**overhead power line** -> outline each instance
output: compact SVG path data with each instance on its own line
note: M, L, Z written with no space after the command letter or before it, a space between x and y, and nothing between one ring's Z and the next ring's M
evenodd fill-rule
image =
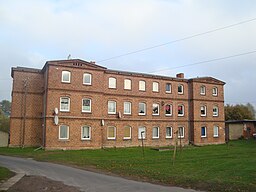
M159 70L149 72L147 73L152 73L164 71L180 68L196 65L203 64L203 63L207 63L216 61L228 59L236 57L238 57L251 54L255 54L256 52L256 50L253 51L242 53L237 54L228 56L221 57L208 60L201 61L193 63L183 65L170 68L167 68Z
M156 45L153 46L140 49L126 53L118 55L108 58L101 60L95 62L98 63L99 63L107 61L118 58L123 57L129 55L135 54L141 52L142 52L153 49L164 46L175 43L182 41L189 40L187 39L192 39L192 38L204 35L218 31L223 30L229 28L236 27L234 26L240 25L251 22L256 20L256 18L251 18L253 19L246 20L236 23L222 27L221 27L207 31L200 33L192 35L178 39L164 43Z

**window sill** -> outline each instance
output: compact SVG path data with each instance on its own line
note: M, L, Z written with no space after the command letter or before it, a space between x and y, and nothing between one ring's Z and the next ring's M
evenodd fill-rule
M219 136L213 136L213 138L219 138Z
M123 141L131 141L133 139L129 138L123 138Z
M66 113L70 113L70 111L61 111L60 109L60 112Z
M207 136L201 136L201 138L207 138Z
M168 117L172 116L172 114L165 114L165 116L169 116Z
M159 116L159 114L152 114L152 116Z
M164 93L169 94L173 93L171 92L165 91L167 92Z
M131 116L133 114L129 113L123 113L123 115Z
M146 114L137 114L140 116L146 116Z
M71 84L71 82L67 82L61 81L61 83L67 84Z
M115 138L107 138L107 140L111 141L115 141L117 139Z
M84 111L83 111L81 112L87 114L92 114L91 110L90 112Z
M63 142L70 141L69 139L60 139L60 138L57 140Z
M160 138L158 137L152 137L153 140L158 140Z
M184 115L178 115L178 117L184 117Z
M92 84L87 84L83 83L83 85L88 86L92 86Z
M165 137L165 139L172 139L172 137Z
M89 139L81 139L81 141L91 141L90 137Z
M184 93L179 93L178 91L178 95L184 95Z

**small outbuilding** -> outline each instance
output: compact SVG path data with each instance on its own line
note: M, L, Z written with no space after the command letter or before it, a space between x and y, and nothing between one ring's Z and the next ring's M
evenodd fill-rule
M0 132L0 147L7 147L8 146L9 134L5 132L1 131Z
M231 140L235 140L240 138L244 138L248 139L253 138L256 134L256 120L230 120L225 122L226 126L226 134L228 134L228 139Z

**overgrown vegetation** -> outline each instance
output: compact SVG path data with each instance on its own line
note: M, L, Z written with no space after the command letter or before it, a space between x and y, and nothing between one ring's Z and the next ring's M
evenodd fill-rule
M16 148L0 148L0 154L11 155L36 158L36 160L47 161L78 166L87 169L91 169L104 171L135 179L144 180L152 182L210 191L255 191L256 187L256 140L241 140L237 141L233 141L229 144L204 146L205 147L193 147L185 148L180 152L178 151L174 165L172 161L173 151L166 151L160 152L149 148L145 148L145 157L143 158L141 147L133 148L123 148L99 150L56 151L42 151L44 150L35 151L31 148L18 149Z
M11 103L7 100L2 100L0 103L0 131L9 132L10 124L10 113Z
M242 120L246 119L251 120L255 119L255 110L253 106L249 103L245 104L247 105L240 104L234 105L226 105L225 108L225 120Z

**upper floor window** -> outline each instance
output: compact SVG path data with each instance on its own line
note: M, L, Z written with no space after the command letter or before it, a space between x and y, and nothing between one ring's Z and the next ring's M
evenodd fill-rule
M66 125L60 125L59 128L59 139L69 139L69 127Z
M206 116L206 106L201 106L200 108L201 116Z
M124 102L124 114L131 114L131 102Z
M171 83L166 83L166 93L171 93L172 89L171 88Z
M84 140L90 140L91 136L91 127L87 126L83 126L81 129L81 139Z
M172 114L172 105L171 104L167 104L166 106L165 104L165 115L167 116L171 116Z
M111 126L107 128L107 139L116 139L116 127Z
M166 127L166 138L172 138L172 127Z
M183 86L184 85L180 84L178 86L178 94L183 94L184 93Z
M108 114L116 114L116 102L114 101L108 101Z
M60 111L65 112L71 111L70 110L70 98L68 97L61 97L60 100Z
M212 92L212 93L213 96L217 96L218 94L218 88L217 87L213 87Z
M139 91L145 91L146 89L146 82L142 80L140 80L139 83Z
M178 127L178 138L184 138L184 127Z
M159 138L159 127L153 127L152 134L152 138Z
M91 112L91 99L85 98L83 99L82 100L82 112Z
M152 108L152 115L159 115L159 104L155 103L153 103Z
M115 89L116 87L116 78L112 77L110 77L109 80L109 88L111 88Z
M159 92L159 83L157 82L153 82L153 92Z
M219 127L215 125L214 126L213 130L214 128L213 133L214 131L213 137L218 137Z
M87 85L91 85L92 83L92 75L88 73L84 73L83 76L83 84Z
M146 137L146 128L144 127L139 127L138 130L138 138L141 139L143 138L144 140Z
M124 89L131 90L131 80L129 79L125 79L124 82Z
M206 95L206 87L205 86L201 86L200 89L200 94L202 95Z
M213 106L213 116L218 116L218 106Z
M178 105L178 116L184 116L184 105Z
M207 137L206 128L207 127L203 126L201 128L201 137Z
M70 83L71 75L72 74L68 71L62 71L62 80L61 81L65 83Z
M124 129L124 139L131 139L131 127L129 126L125 126Z
M139 103L139 115L146 115L146 104L144 103Z

